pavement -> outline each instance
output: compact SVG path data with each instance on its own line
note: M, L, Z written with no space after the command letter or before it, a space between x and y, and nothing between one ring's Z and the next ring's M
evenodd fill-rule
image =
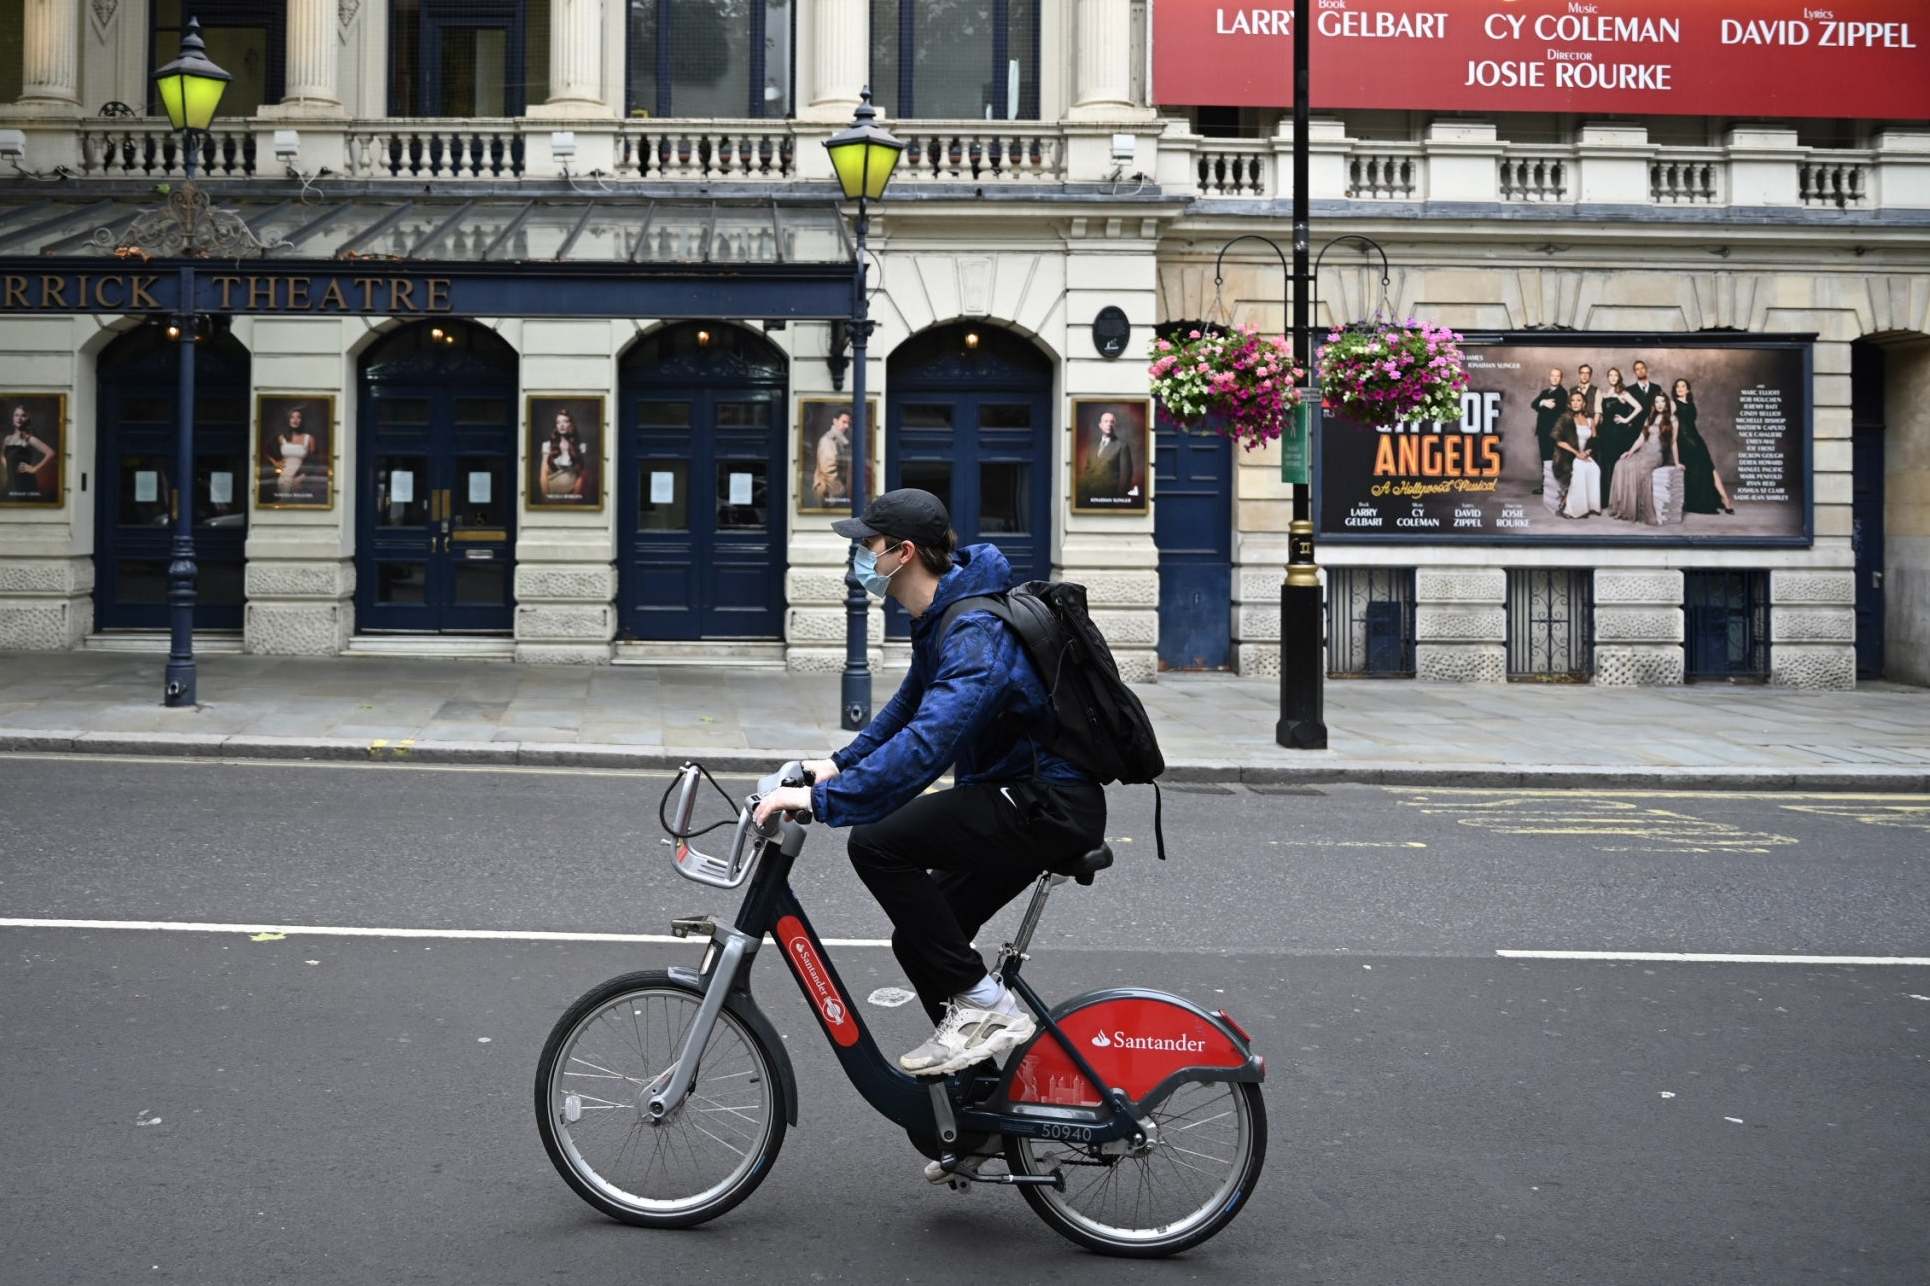
M1061 887L1045 915L1025 973L1050 1001L1121 984L1165 989L1236 1015L1267 1058L1267 1164L1241 1217L1211 1242L1172 1261L1124 1265L1075 1250L1003 1188L955 1194L922 1182L922 1158L850 1088L807 1006L775 958L759 960L751 984L798 1074L800 1113L766 1184L728 1215L687 1233L626 1228L592 1212L550 1168L532 1118L531 1082L546 1032L576 996L617 973L697 963L701 946L662 937L672 914L729 913L735 897L677 879L655 837L656 781L595 769L17 755L6 760L0 899L0 1277L10 1286L122 1283L491 1286L555 1280L827 1282L929 1281L935 1266L986 1261L1015 1282L1477 1286L1734 1286L1833 1281L1920 1286L1930 1254L1930 1115L1922 1110L1930 1000L1929 796L1182 783L1165 801L1171 861L1150 858L1151 792L1112 788L1108 833L1122 859L1090 888ZM845 860L844 832L813 827L793 878L855 1008L890 1053L924 1037L873 903ZM1013 905L979 936L998 943L1021 911Z
M350 657L321 659L218 655L199 658L199 708L170 710L160 705L164 657L110 653L0 653L0 750L280 759L408 760L413 762L654 769L697 758L718 771L760 771L787 758L824 753L849 739L837 725L839 676L701 667L552 667L475 661ZM1534 783L1705 788L1930 789L1930 690L1876 682L1849 692L1812 692L1747 685L1609 689L1584 685L1469 685L1403 681L1331 681L1325 686L1330 745L1326 751L1289 751L1274 744L1278 681L1221 674L1170 674L1138 689L1156 725L1172 781L1323 782L1511 786ZM882 706L900 676L887 673L875 679L875 702Z

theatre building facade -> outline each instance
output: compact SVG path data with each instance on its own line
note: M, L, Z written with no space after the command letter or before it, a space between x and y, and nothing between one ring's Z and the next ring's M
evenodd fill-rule
M849 507L850 239L822 142L849 121L865 85L908 150L885 198L872 206L868 391L875 477L944 496L961 540L997 542L1020 575L1080 580L1131 677L1202 668L1275 673L1290 501L1277 446L1251 452L1165 423L1146 396L1156 339L1211 324L1285 325L1283 263L1257 235L1291 252L1290 40L1267 9L1161 0L754 0L741 4L424 0L0 2L0 383L7 470L0 492L0 650L165 649L171 516L191 500L198 562L197 648L277 655L456 655L546 663L708 663L828 671L843 665L845 545L828 528ZM1608 26L1564 20L1567 5L1436 3L1426 13L1349 3L1319 11L1309 180L1316 248L1352 233L1322 255L1318 325L1423 317L1467 336L1471 383L1462 422L1373 432L1330 419L1316 432L1314 499L1332 675L1651 684L1740 679L1835 689L1878 677L1930 684L1930 24L1868 21L1849 47L1766 43L1772 31L1665 13ZM233 81L198 166L218 251L194 261L195 476L175 477L180 284L163 240L179 224L182 156L147 82L193 15ZM903 658L908 622L874 612L875 657ZM1688 75L1728 58L1760 75Z

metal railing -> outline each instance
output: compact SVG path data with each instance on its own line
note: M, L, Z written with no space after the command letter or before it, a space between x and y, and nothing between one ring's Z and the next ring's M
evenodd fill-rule
M1687 571L1684 576L1685 650L1685 677L1689 679L1767 679L1769 672L1769 579L1767 571L1716 571Z
M1415 629L1416 577L1414 568L1331 567L1327 571L1327 668L1329 677L1412 677L1416 674Z
M1555 568L1519 568L1507 570L1507 676L1510 681L1543 682L1585 682L1593 671L1593 574L1591 569Z

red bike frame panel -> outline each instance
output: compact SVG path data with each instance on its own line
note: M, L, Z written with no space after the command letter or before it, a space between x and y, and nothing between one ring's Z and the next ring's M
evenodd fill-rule
M1077 1043L1093 1070L1137 1103L1173 1074L1189 1068L1245 1068L1251 1055L1208 1017L1182 1006L1150 998L1128 997L1099 1000L1059 1017L1056 1021L1069 1039ZM1055 1040L1036 1038L1010 1078L1009 1102L1061 1106L1100 1106L1103 1099Z
M831 1039L839 1046L850 1047L859 1040L860 1030L805 925L796 915L784 915L776 922L775 935L784 952L784 956Z

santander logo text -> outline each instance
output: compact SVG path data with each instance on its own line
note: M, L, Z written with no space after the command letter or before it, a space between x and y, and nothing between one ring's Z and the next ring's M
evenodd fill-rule
M1205 1042L1182 1035L1173 1037L1133 1036L1120 1029L1108 1035L1104 1030L1095 1033L1090 1042L1094 1047L1103 1049L1116 1048L1135 1050L1193 1053L1205 1051Z
M838 1045L848 1047L858 1040L857 1028L802 924L795 916L784 916L777 924L778 936L784 947L786 957L816 1007L827 1030Z

